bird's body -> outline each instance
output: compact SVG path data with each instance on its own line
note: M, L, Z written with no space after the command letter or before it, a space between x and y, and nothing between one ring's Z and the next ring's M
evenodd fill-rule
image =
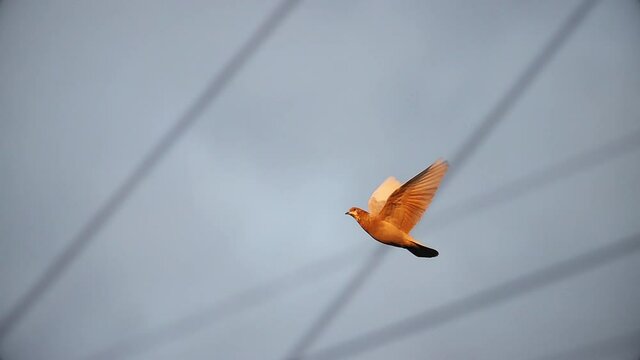
M376 240L384 244L399 247L405 247L412 242L411 236L390 223L372 216L367 212L361 209L358 210L361 210L360 216L355 219L367 233Z
M351 208L346 214L351 215L371 237L384 244L407 249L415 255L421 257L434 257L438 255L437 251L421 244L409 234L411 229L416 225L429 205L448 167L447 161L438 160L429 167L401 186L395 178L389 178L378 187L369 200L369 212L355 207Z

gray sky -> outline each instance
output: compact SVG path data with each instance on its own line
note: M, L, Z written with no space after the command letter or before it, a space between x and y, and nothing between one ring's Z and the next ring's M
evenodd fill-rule
M342 213L352 206L365 206L371 191L390 174L406 181L439 157L451 158L581 1L303 1L148 176L86 248L0 344L1 359L87 359L105 352L133 359L283 359L379 245ZM308 350L314 353L574 257L640 232L640 66L640 2L631 0L599 2L502 121L443 188L413 236L440 251L441 256L427 261L395 248ZM194 2L107 1L0 2L0 272L0 319L7 314L54 259L186 109L275 6L276 1ZM638 358L640 253L635 253L429 329L416 331L347 358L528 359L557 354L620 336L627 338L593 358ZM548 181L498 202L499 195L531 174L548 174ZM465 204L489 192L497 202L462 216Z

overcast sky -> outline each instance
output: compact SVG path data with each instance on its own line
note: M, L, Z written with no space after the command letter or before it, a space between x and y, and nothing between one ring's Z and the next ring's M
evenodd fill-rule
M389 175L405 181L440 157L451 160L583 1L341 1L302 1L135 189L52 285L0 341L0 359L284 359L380 246L343 213L352 206L364 207L372 191ZM402 249L390 249L358 290L304 351L305 355L324 354L355 338L367 344L344 356L354 359L533 359L546 356L566 358L635 359L640 355L640 249L636 245L640 229L640 4L637 0L598 1L465 162L451 164L451 174L412 236L441 251L436 259L417 258ZM3 320L55 259L186 110L275 7L277 1L4 1L0 2L0 311ZM452 316L439 324L424 322L404 331L408 320L461 301ZM515 279L525 279L520 293L490 291ZM551 267L553 271L538 284L525 277ZM380 329L396 329L380 339L368 336ZM474 294L484 294L496 301L474 302ZM551 266L567 261L573 266L569 272ZM601 252L603 259L578 257Z

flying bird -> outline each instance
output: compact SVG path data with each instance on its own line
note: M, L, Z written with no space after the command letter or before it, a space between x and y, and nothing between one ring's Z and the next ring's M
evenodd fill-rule
M412 229L419 221L430 204L448 168L448 163L440 159L402 185L393 177L387 178L373 193L368 202L369 212L353 206L346 214L352 216L371 237L384 244L404 248L419 257L435 257L439 254L437 250L422 245L409 234Z

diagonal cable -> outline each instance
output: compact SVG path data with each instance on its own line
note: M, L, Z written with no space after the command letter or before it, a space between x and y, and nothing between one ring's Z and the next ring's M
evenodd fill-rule
M518 297L555 283L597 268L640 251L640 233L613 241L605 245L569 259L530 273L518 277L500 284L475 293L471 295L414 315L388 325L321 350L308 356L309 359L334 359L348 357L394 342L443 325L449 322Z
M527 67L503 96L480 122L480 124L462 145L452 158L450 171L445 181L449 181L465 164L477 148L487 139L490 134L505 117L570 36L579 26L598 0L583 0L563 23L559 29ZM303 357L305 352L316 340L349 302L384 259L388 249L376 250L364 264L362 268L350 279L346 285L316 319L285 356L286 359L295 359Z
M205 111L218 97L229 83L256 52L267 40L298 4L301 0L283 0L269 15L265 20L222 68L218 74L209 82L205 89L195 100L178 120L150 150L132 172L73 238L61 253L57 255L44 272L28 290L10 310L0 323L0 344L11 331L31 309L46 292L57 282L75 259L82 253L141 183L183 135L202 115Z

